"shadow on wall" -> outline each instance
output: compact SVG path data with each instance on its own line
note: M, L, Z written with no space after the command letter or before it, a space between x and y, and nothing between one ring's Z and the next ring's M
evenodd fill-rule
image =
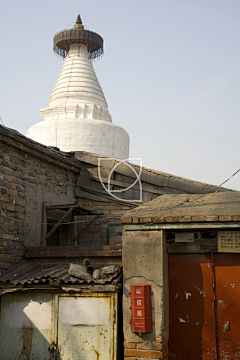
M51 346L53 342L53 295L49 293L47 294L23 294L16 293L14 294L6 294L1 297L1 337L0 358L3 360L51 360L56 359L60 360L59 352L56 346Z
M2 295L1 301L0 360L60 360L87 359L104 358L104 360L110 360L113 349L113 340L115 336L113 328L114 318L114 313L111 309L113 299L111 295L107 296L61 296L55 300L55 293L26 293L21 292L17 293L10 293ZM54 311L57 306L58 310Z

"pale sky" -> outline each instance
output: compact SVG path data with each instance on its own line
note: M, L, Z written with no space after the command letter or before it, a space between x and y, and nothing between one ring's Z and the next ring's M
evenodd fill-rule
M0 0L0 32L1 46L0 69L0 116L7 127L13 128L24 134L33 125L42 120L39 109L46 107L64 61L53 55L52 42L54 34L62 30L73 26L78 13L81 14L84 26L103 35L105 55L93 64L98 78L108 103L113 122L123 127L130 135L130 157L142 157L144 166L183 177L218 185L240 168L240 19L240 0L234 0L107 0L47 0L43 1L19 0ZM240 173L224 186L240 190Z

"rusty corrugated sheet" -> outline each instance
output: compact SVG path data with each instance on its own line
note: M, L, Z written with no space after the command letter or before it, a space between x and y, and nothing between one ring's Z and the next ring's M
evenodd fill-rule
M65 264L61 264L53 267L52 265L48 268L42 269L41 267L24 260L15 267L8 270L4 275L0 276L0 284L3 283L9 282L15 285L20 284L36 284L41 282L43 283L47 281L52 280L62 281L65 283L72 283L81 284L85 281L77 278L73 278L68 272L69 267L69 263Z
M75 284L81 284L85 283L85 281L76 277L74 277L68 273L70 263L61 264L53 266L52 265L47 268L42 269L40 265L33 264L27 260L24 260L17 265L12 267L4 274L0 278L0 285L6 283L10 283L15 285L20 284L32 284L45 283L50 280L55 281L61 281L66 284L68 283ZM93 283L100 284L110 283L120 273L115 273L117 274L108 278L96 280L96 281L92 280Z

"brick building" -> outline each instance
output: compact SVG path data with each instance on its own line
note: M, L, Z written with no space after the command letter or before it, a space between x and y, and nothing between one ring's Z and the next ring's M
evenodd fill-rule
M227 192L202 195L197 194L165 195L158 198L129 212L123 216L122 221L125 225L123 237L123 326L125 341L125 359L140 359L144 358L189 360L196 359L236 359L239 355L239 342L235 335L239 330L240 307L239 303L240 253L240 197L238 192ZM152 317L154 330L150 332L132 331L130 322L134 321L134 314L131 309L131 299L130 288L132 284L141 285L146 284L151 285L152 293L151 299L153 306Z
M118 320L115 324L115 352L120 360L122 352L121 278L109 285L81 285L72 282L68 275L69 263L82 264L84 258L89 258L93 266L99 268L109 265L122 265L122 235L124 223L130 221L129 215L125 215L128 211L139 214L144 208L144 217L131 217L131 221L138 226L142 223L159 222L160 218L151 216L151 200L165 199L166 194L196 194L213 193L217 187L144 168L141 173L142 203L134 201L139 198L140 187L137 183L131 187L136 178L134 172L127 166L115 159L104 157L104 161L99 168L99 155L82 152L63 152L56 148L48 147L27 138L16 131L0 126L1 195L0 200L1 214L0 247L1 293L6 307L8 302L4 296L10 296L5 292L14 291L25 291L26 295L13 295L15 300L24 297L25 301L35 300L41 283L41 295L45 300L44 290L62 297L66 291L74 292L78 296L83 291L90 291L94 297L100 291L109 293L109 299L114 295L119 303L117 310ZM165 356L167 352L167 335L159 330L153 340L150 333L142 343L128 335L128 330L125 329L125 355L131 358ZM139 240L145 239L146 231L143 238L134 235L134 239L130 246L131 252L127 262L133 266L135 272L141 273L135 256L141 249L143 257L150 252L156 253L155 261L161 262L161 256L157 249L159 245L158 231L151 231L150 235L152 247L139 246ZM111 190L122 190L118 198L114 197L102 187L108 183ZM125 275L129 270L125 260L123 263ZM140 168L136 165L130 164L138 174ZM124 317L125 325L129 316L125 312ZM161 329L160 319L155 324ZM175 221L173 215L168 221ZM149 273L149 279L156 275ZM156 271L153 263L151 271ZM159 283L157 292L161 292ZM152 341L149 349L148 341ZM59 349L51 345L53 350ZM156 293L157 297L162 295Z
M46 264L72 260L81 262L84 257L91 257L93 262L100 265L112 263L121 265L121 247L123 226L120 221L125 212L136 207L140 204L132 201L139 196L139 185L134 186L129 190L120 194L123 200L117 200L104 190L100 181L98 171L98 155L83 153L65 153L32 141L16 131L0 126L0 150L1 172L0 176L1 192L0 202L1 212L0 221L1 225L0 238L1 253L0 258L0 269L2 273L15 264L26 258ZM143 197L143 203L147 202L167 193L202 193L216 190L214 186L143 168L141 178ZM122 164L114 169L110 183L112 189L123 189L132 184L135 174ZM86 211L70 214L65 218L62 225L46 240L46 235L66 213L67 209L50 209L59 205L67 205L83 207ZM107 182L108 175L117 161L109 158L101 169L102 182ZM138 167L133 165L137 172ZM71 241L79 234L76 240Z

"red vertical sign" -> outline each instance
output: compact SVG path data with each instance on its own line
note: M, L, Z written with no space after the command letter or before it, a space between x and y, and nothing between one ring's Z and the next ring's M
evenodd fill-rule
M131 297L131 331L141 333L149 332L153 331L152 310L151 293L152 295L151 289L151 285L131 285L131 293L130 291Z

